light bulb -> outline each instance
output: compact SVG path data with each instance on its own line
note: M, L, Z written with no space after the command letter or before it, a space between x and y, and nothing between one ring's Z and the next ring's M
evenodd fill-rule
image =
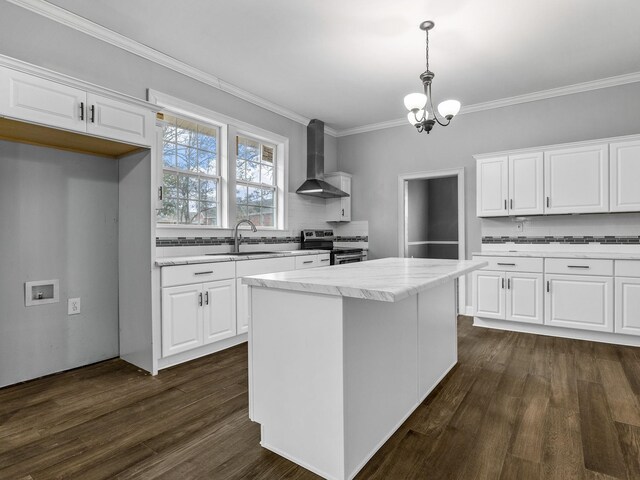
M441 102L438 106L438 110L441 116L449 119L456 115L460 111L461 105L459 101L455 100L448 100Z
M404 102L405 106L408 110L421 109L426 105L427 101L427 96L422 93L412 93L404 96Z

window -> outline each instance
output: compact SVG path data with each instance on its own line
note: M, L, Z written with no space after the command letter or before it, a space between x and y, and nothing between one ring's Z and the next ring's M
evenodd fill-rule
M219 226L220 212L220 202L218 196L220 188L219 144L220 132L219 127L197 123L184 119L165 114L162 126L163 132L162 150L164 191L162 209L158 212L157 222L162 223Z
M236 221L243 219L250 219L256 226L273 227L277 226L277 202L276 167L275 158L276 146L245 136L236 136Z
M286 230L287 226L288 164L289 140L285 137L213 111L201 106L149 89L149 100L157 104L163 111L158 116L158 165L156 181L162 187L157 205L157 225L160 230L174 230L188 236L190 231L218 228L231 229L239 220L249 219L259 228L265 230Z

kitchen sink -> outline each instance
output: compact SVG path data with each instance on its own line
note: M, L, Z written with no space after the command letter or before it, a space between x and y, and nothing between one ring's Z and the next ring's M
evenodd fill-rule
M248 252L243 252L231 253L233 252L225 253L210 253L205 255L212 256L248 256L263 255L281 253L286 253L279 251L250 251Z

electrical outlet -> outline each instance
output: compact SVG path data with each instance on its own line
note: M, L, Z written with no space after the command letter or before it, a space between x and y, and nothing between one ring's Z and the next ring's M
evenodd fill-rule
M81 298L77 297L79 298L69 298L68 301L68 315L73 315L80 314L81 312Z
M516 222L516 228L518 233L522 233L524 230L524 222L523 222L519 221L521 222Z

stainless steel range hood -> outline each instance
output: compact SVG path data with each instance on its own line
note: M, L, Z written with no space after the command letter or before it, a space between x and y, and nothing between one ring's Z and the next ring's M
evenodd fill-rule
M312 119L307 127L307 180L295 191L300 194L324 198L348 197L349 194L335 187L324 180L324 122L316 119Z

